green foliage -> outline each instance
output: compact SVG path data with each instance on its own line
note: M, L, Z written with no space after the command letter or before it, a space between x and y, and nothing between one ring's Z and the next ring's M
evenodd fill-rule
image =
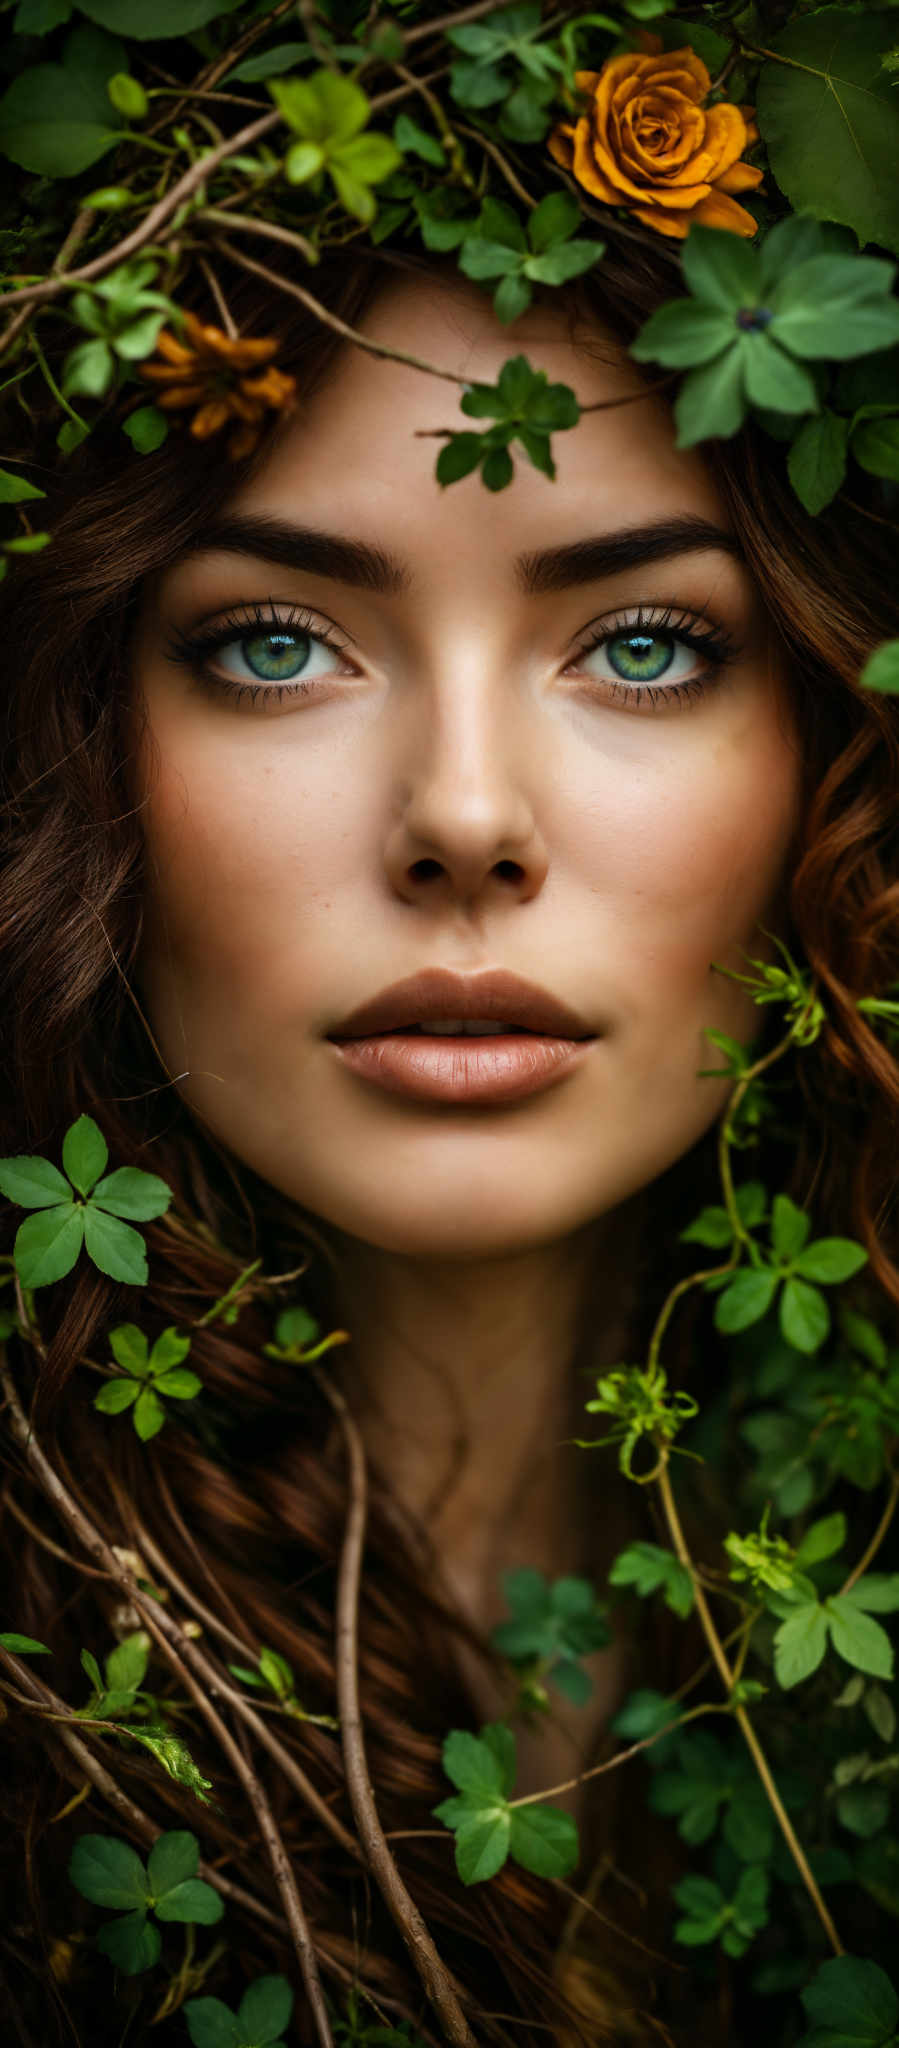
M740 1862L759 1865L770 1860L774 1845L774 1824L771 1810L752 1763L734 1735L726 1744L704 1730L690 1728L678 1731L646 1752L653 1773L649 1802L654 1811L674 1818L681 1840L694 1847L710 1841L719 1827L723 1841ZM674 1711L668 1704L667 1716L670 1721Z
M277 79L269 83L269 90L290 129L300 138L288 151L285 161L286 177L292 185L315 181L318 188L325 172L330 178L338 197L349 213L365 224L375 218L376 200L372 187L391 174L403 160L396 143L383 134L366 130L371 104L361 87L324 67L306 78Z
M139 40L161 40L171 37L185 36L199 29L219 16L229 14L240 4L240 0L142 0L140 11L136 12L131 0L79 0L80 9L91 20L116 33L130 35Z
M304 1709L297 1698L293 1670L289 1663L281 1654L265 1646L260 1652L256 1669L232 1664L227 1667L243 1684L271 1692L282 1709L296 1719L333 1729L338 1727L338 1722L331 1716L313 1714Z
M512 1618L493 1628L490 1643L513 1664L527 1683L529 1698L543 1705L542 1680L553 1683L574 1705L584 1704L593 1694L593 1682L579 1660L610 1643L611 1637L605 1613L588 1581L575 1577L562 1577L550 1584L539 1571L523 1567L503 1575L503 1591Z
M634 1366L622 1368L598 1379L596 1397L585 1404L587 1412L603 1414L612 1418L612 1427L603 1437L588 1441L578 1440L580 1447L589 1448L608 1443L620 1443L619 1467L628 1478L636 1478L632 1463L635 1450L645 1437L658 1450L671 1445L684 1424L698 1412L696 1400L684 1391L668 1395L666 1374L659 1368L646 1369Z
M293 1992L284 1976L269 1975L258 1978L248 1987L235 2014L219 1999L210 1997L188 2000L183 2008L193 2048L287 2048L282 2037L286 2032L293 2006Z
M164 1399L191 1400L202 1391L202 1381L193 1371L183 1369L182 1362L191 1350L191 1339L170 1325L156 1338L151 1349L143 1332L134 1324L121 1324L109 1332L110 1349L123 1374L105 1381L94 1398L94 1407L105 1414L118 1414L130 1409L135 1432L144 1442L159 1432L168 1417Z
M265 1354L291 1363L306 1364L315 1362L329 1350L348 1341L348 1333L341 1330L330 1333L322 1339L319 1335L319 1325L302 1306L297 1304L282 1310L276 1320L275 1341L263 1347Z
M674 1889L674 1897L683 1910L683 1917L675 1924L675 1939L686 1945L696 1946L720 1939L722 1949L730 1956L741 1956L760 1930L767 1924L769 1880L766 1871L757 1865L742 1870L732 1897L727 1899L719 1885L709 1878L691 1875L684 1878Z
M452 1796L433 1809L435 1816L454 1832L456 1869L464 1885L487 1881L501 1868L509 1856L534 1874L545 1877L565 1877L574 1869L578 1854L577 1825L567 1813L550 1806L509 1801L515 1780L516 1750L514 1733L505 1723L494 1723L482 1728L479 1738L465 1731L451 1731L443 1745L443 1769L457 1789L457 1796Z
M899 1609L899 1574L885 1575L869 1573L844 1592L820 1600L812 1583L799 1575L789 1593L769 1595L768 1606L783 1618L774 1638L774 1670L779 1683L785 1690L803 1681L817 1670L824 1658L829 1640L834 1652L855 1669L888 1681L893 1677L893 1653L888 1633L871 1615Z
M479 281L500 278L492 301L499 320L507 323L516 319L531 303L533 282L560 286L595 265L604 253L604 244L576 238L582 217L578 203L563 191L546 195L523 224L512 207L505 202L486 198L472 232L466 235L459 257L459 268L469 277Z
M174 311L167 296L153 288L157 272L157 263L152 259L136 259L118 267L99 283L74 292L68 316L91 337L70 350L64 365L62 387L65 395L82 394L99 399L109 390L116 373L116 358L126 363L145 358L153 349L161 326Z
M9 1652L16 1655L53 1654L47 1646L28 1636L12 1632L2 1632L0 1636L0 1645Z
M609 1584L617 1587L632 1586L641 1599L661 1590L666 1607L682 1618L686 1618L693 1606L694 1590L690 1573L673 1553L651 1542L635 1541L619 1554L609 1571Z
M811 974L794 960L785 941L776 935L764 932L764 936L770 938L786 965L782 966L746 955L747 963L757 971L754 975L744 974L714 962L715 970L749 989L757 1007L773 1003L783 1006L787 1023L791 1026L794 1042L799 1046L806 1046L816 1042L825 1021L825 1013ZM709 1038L716 1039L716 1033L708 1032Z
M875 1962L843 1954L822 1964L812 1982L802 1993L802 2002L812 2029L801 2036L799 2048L894 2048L899 2022L899 1998L884 1971Z
M858 680L862 688L889 695L899 694L899 638L884 643L871 655L862 670Z
M137 452L143 454L154 452L167 438L169 427L164 413L156 406L140 406L123 421L123 430Z
M22 1285L33 1290L64 1277L76 1263L82 1244L96 1267L115 1280L141 1285L148 1281L144 1238L123 1219L148 1220L164 1213L171 1200L171 1188L159 1177L129 1166L104 1174L109 1154L104 1139L94 1120L83 1114L66 1131L61 1152L65 1174L42 1156L19 1155L0 1160L0 1192L17 1205L35 1212L19 1226L12 1255Z
M835 1237L806 1242L811 1219L785 1195L778 1194L772 1203L770 1252L762 1250L754 1239L749 1240L753 1265L742 1265L719 1293L715 1311L715 1327L724 1334L739 1332L760 1321L777 1301L780 1332L789 1344L806 1354L818 1351L829 1333L832 1316L820 1286L841 1284L858 1272L867 1261L867 1252L854 1241ZM717 1280L705 1284L717 1288Z
M92 1693L87 1705L80 1710L80 1717L90 1719L126 1719L138 1703L149 1657L151 1638L141 1629L123 1639L105 1659L105 1678L101 1674L96 1660L88 1650L81 1650L81 1664L91 1683Z
M97 1946L124 1974L133 1975L152 1967L161 1954L161 1936L156 1922L147 1918L152 1910L157 1921L212 1925L220 1920L224 1909L218 1892L196 1876L200 1847L193 1833L176 1829L159 1835L145 1865L132 1847L117 1838L87 1834L78 1839L69 1861L69 1876L79 1893L96 1905L118 1908L123 1916L104 1925L97 1937Z
M450 93L469 118L477 120L484 108L500 107L497 122L499 133L518 143L541 142L551 122L549 107L555 93L558 74L564 71L564 59L550 44L539 42L542 13L538 0L517 0L517 4L493 11L488 18L447 29L447 40L462 55L450 68Z
M581 414L573 392L563 383L550 384L544 371L535 371L522 354L504 363L495 385L475 384L466 389L460 402L461 410L472 417L492 418L496 424L482 433L450 433L437 461L436 476L442 486L459 480L480 466L483 483L491 490L501 490L510 482L515 471L509 447L517 440L531 463L552 479L556 474L550 446L550 433L575 426Z
M756 89L757 117L774 178L795 210L808 209L820 219L844 223L855 231L861 243L874 242L899 252L899 201L894 170L899 154L899 107L882 59L896 42L895 14L886 9L831 6L793 20L765 43L780 61L762 65Z
M107 78L127 68L124 45L97 28L84 24L73 29L65 42L59 62L42 63L19 72L0 99L0 153L28 171L50 178L78 176L118 142L121 125L115 121L106 88Z

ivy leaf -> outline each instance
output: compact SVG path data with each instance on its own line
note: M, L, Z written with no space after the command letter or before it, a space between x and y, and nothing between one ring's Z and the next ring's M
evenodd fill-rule
M867 9L857 15L834 5L794 20L768 43L780 61L763 64L755 91L758 124L767 149L772 174L795 212L804 209L819 217L848 224L863 243L871 241L891 249L899 249L899 193L893 173L899 150L899 115L882 61L895 39L895 19L889 12Z
M515 1861L534 1874L548 1878L564 1878L575 1868L578 1859L579 1843L576 1823L570 1815L558 1808L535 1805L511 1809L511 1831L509 1849Z
M158 1960L161 1950L161 1938L157 1927L148 1920L144 1910L136 1910L106 1924L97 1934L97 1946L124 1974L133 1975L152 1967Z
M801 1994L807 2017L812 2023L812 2031L802 2037L799 2048L891 2048L899 2018L899 1998L885 1972L871 1960L844 1955L829 1960L820 1966L813 1981Z
M617 1586L632 1585L641 1599L661 1589L668 1609L684 1618L689 1614L693 1606L694 1590L689 1571L672 1552L650 1542L635 1541L616 1557L609 1572L609 1584Z
M19 1226L14 1243L13 1257L16 1271L25 1287L34 1288L48 1284L65 1276L75 1266L85 1235L85 1211L70 1201L51 1208L41 1209L29 1217Z
M86 1835L79 1838L72 1852L68 1868L69 1877L79 1892L93 1903L102 1906L145 1909L151 1899L146 1869L135 1851L122 1841L106 1836Z

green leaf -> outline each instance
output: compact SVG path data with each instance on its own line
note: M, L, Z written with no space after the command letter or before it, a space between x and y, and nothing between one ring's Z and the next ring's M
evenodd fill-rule
M97 1835L86 1835L79 1838L73 1849L68 1868L69 1878L79 1892L94 1904L117 1908L146 1907L149 1901L149 1888L143 1863L131 1847L119 1839Z
M147 1868L150 1888L154 1903L183 1882L196 1876L199 1860L199 1844L195 1835L188 1830L169 1830L158 1837L149 1854Z
M103 1689L103 1681L99 1666L96 1659L91 1652L84 1648L80 1652L80 1662L85 1674L96 1691L102 1693Z
M411 153L439 168L443 167L446 160L444 151L437 138L423 128L406 113L399 113L394 121L393 140L397 148L404 153Z
M885 1786L870 1784L854 1784L840 1792L835 1803L838 1818L842 1826L861 1839L869 1839L880 1832L888 1820L890 1811L890 1795Z
M105 1925L97 1935L97 1946L124 1974L133 1975L152 1967L158 1960L161 1950L161 1937L155 1925L147 1919L144 1910L137 1910Z
M885 1972L874 1962L844 1955L821 1964L813 1981L801 1994L806 2014L816 2030L805 2038L809 2048L889 2048L899 2017L899 1998Z
M453 435L439 453L435 469L436 478L439 484L446 486L470 474L480 463L483 451L481 434L463 432ZM897 678L897 690L899 690L899 678Z
M172 1191L168 1184L158 1176L133 1167L121 1167L98 1182L92 1190L91 1203L118 1216L134 1220L151 1220L164 1213L168 1208L172 1198Z
M656 310L644 324L629 351L636 361L658 361L667 367L680 368L709 362L735 344L735 330L732 316L715 305L693 299L679 299L668 302Z
M47 1646L28 1636L10 1632L0 1633L0 1645L10 1653L19 1655L40 1654L53 1654Z
M259 1671L263 1680L278 1697L285 1698L290 1697L294 1691L294 1676L291 1666L285 1658L271 1648L263 1647L260 1652L259 1661Z
M58 1207L67 1202L72 1203L71 1188L64 1177L52 1163L39 1156L20 1155L0 1160L0 1190L7 1198L20 1206L33 1209L39 1208Z
M143 1630L138 1630L123 1639L105 1659L105 1674L107 1687L134 1690L141 1686L146 1673L151 1642L150 1636ZM151 1881L155 1882L151 1869Z
M113 107L129 121L141 120L145 118L149 110L149 101L145 90L140 81L127 72L118 72L107 80L107 95Z
M899 694L899 637L882 643L867 660L859 676L860 687L886 694Z
M725 1290L719 1295L714 1316L715 1328L724 1333L733 1333L748 1327L762 1318L770 1306L777 1288L779 1275L771 1270L746 1267L737 1272Z
M365 184L376 183L390 175L402 161L400 153L390 137L378 132L369 132L341 145L339 150L332 152L330 163L333 175L339 163L344 172Z
M93 1405L100 1413L117 1414L123 1412L137 1400L140 1391L138 1383L132 1379L115 1378L105 1382L94 1397Z
M62 63L44 63L20 72L0 99L0 152L28 171L51 178L76 176L118 142L118 127L110 121L111 110L105 89L105 77L124 66L125 54L122 44L108 37L98 37L94 29L83 26L72 31L66 42ZM98 44L106 53L107 70L102 78L97 73Z
M774 1655L775 1673L781 1687L788 1689L801 1682L815 1671L823 1660L827 1644L827 1619L823 1607L817 1602L802 1603L781 1625L774 1636Z
M65 1276L76 1263L84 1237L85 1210L74 1206L71 1201L55 1207L43 1209L26 1218L19 1228L14 1243L13 1258L16 1271L23 1284L30 1289L44 1286Z
M114 1357L123 1370L140 1378L146 1377L149 1369L148 1346L146 1336L135 1324L120 1324L109 1332L109 1344Z
M826 409L819 415L805 420L791 446L788 458L788 471L793 488L806 510L816 517L830 502L845 480L848 422L830 410Z
M188 2000L182 2008L193 2048L242 2048L245 2041L245 2030L228 2007L221 2000L211 1997Z
M516 1770L516 1745L514 1733L505 1722L486 1724L481 1731L480 1739L491 1752L499 1766L501 1777L501 1787L504 1794L508 1795L514 1786Z
M514 473L514 466L508 448L493 449L485 458L482 467L482 479L486 487L492 491L497 491L506 487L512 480Z
M257 1979L249 1986L240 2003L239 2016L244 2036L260 2048L269 2048L279 2035L286 2032L293 2008L294 1994L287 1980L282 1975L266 1975Z
M768 302L774 317L769 331L783 347L804 358L848 359L891 346L899 340L899 306L889 294L895 267L882 259L857 255L821 254L799 264L778 283Z
M506 1861L510 1846L512 1818L508 1805L497 1803L494 1807L477 1813L469 1820L463 1821L455 1830L455 1864L460 1879L467 1885L485 1881L496 1874Z
M167 1326L155 1340L149 1358L149 1371L154 1376L163 1372L168 1373L172 1367L179 1366L189 1354L192 1340L189 1335L178 1330L176 1326Z
M25 478L7 470L0 468L0 504L18 502L46 497L46 493Z
M857 1607L870 1612L892 1612L899 1609L899 1573L882 1574L866 1573L844 1597L851 1600Z
M577 1826L572 1817L562 1810L535 1805L511 1809L511 1827L509 1851L514 1860L536 1875L548 1878L565 1878L574 1868L578 1861L579 1843Z
M899 113L881 60L895 40L895 15L870 8L854 14L838 5L792 21L779 34L767 39L768 46L782 61L763 64L755 90L757 119L774 178L794 210L806 209L819 218L841 222L853 228L863 243L872 241L890 249L899 248L899 189L894 173L899 151Z
M71 14L71 0L19 0L13 25L16 34L41 36L68 21Z
M773 323L769 333L747 333L741 336L740 344L746 392L754 406L785 413L813 412L818 410L817 390L812 375L773 340Z
M483 1799L485 1803L504 1791L504 1773L502 1764L488 1744L466 1731L452 1731L444 1741L442 1753L443 1768L453 1784L461 1791Z
M841 1512L836 1512L813 1523L806 1532L795 1554L794 1563L803 1571L840 1551L846 1542L847 1530L846 1516Z
M66 395L83 394L92 397L102 397L111 384L115 370L115 360L109 344L103 338L83 342L71 350L65 361L62 388Z
M212 22L217 16L231 14L241 0L144 0L136 13L132 0L78 0L81 11L102 27L137 40L158 40L186 36Z
M370 224L375 217L377 209L375 199L369 185L354 177L333 160L329 165L330 173L339 198L345 209L365 224Z
M83 1114L67 1130L63 1141L62 1158L64 1170L80 1195L87 1196L104 1170L108 1160L108 1148L101 1132L92 1118Z
M202 1879L192 1877L177 1885L157 1899L155 1908L158 1918L163 1921L209 1925L215 1924L223 1917L224 1905L220 1894Z
M128 1225L89 1203L78 1215L82 1218L85 1247L94 1264L109 1277L130 1284L146 1284L148 1274L143 1237Z
M752 308L759 303L759 270L757 252L743 238L695 223L690 228L683 248L682 273L693 297L731 314L742 308Z
M811 1220L807 1213L795 1205L787 1196L780 1194L774 1197L772 1208L771 1240L773 1249L777 1257L791 1260L801 1251L807 1240L811 1226Z
M202 1381L193 1371L182 1369L173 1369L156 1377L154 1385L158 1391L168 1397L187 1400L195 1397L202 1391Z
M476 236L468 236L461 250L458 261L460 270L471 279L478 280L517 274L521 267L523 258L517 249L506 244Z
M691 447L700 441L717 437L728 438L737 432L745 417L746 405L744 394L742 356L738 345L734 345L706 367L689 370L675 401L674 414L677 426L677 447Z
M166 1410L152 1389L144 1387L140 1392L134 1408L134 1428L141 1441L147 1441L160 1431L166 1420Z
M253 82L275 76L294 69L298 61L308 57L308 44L293 42L277 45L259 54L246 58L224 75L231 81L241 80Z
M893 1655L890 1640L882 1626L867 1614L848 1596L834 1595L825 1604L833 1648L853 1667L877 1678L890 1680L893 1675Z
M828 1334L830 1326L830 1312L826 1300L816 1287L808 1285L805 1281L791 1276L785 1282L779 1308L779 1321L783 1336L794 1348L808 1354L818 1350Z
M522 275L509 275L502 278L495 293L493 303L495 314L505 325L518 318L527 308L531 301L532 294L530 285Z
M650 1542L640 1540L631 1544L615 1558L608 1575L610 1585L633 1585L639 1597L646 1597L660 1588L663 1592L665 1603L671 1611L685 1618L692 1610L694 1591L690 1573L672 1552Z
M800 1253L796 1260L796 1270L805 1278L823 1284L839 1284L849 1279L867 1263L868 1255L862 1246L851 1240L835 1237L816 1240Z
M899 479L899 416L864 420L853 431L851 441L852 455L869 473L894 480Z

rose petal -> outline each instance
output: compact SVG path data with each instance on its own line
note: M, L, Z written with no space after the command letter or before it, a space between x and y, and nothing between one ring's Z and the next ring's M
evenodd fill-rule
M753 217L733 199L716 190L698 205L692 218L706 226L725 229L747 238L757 234L758 224Z
M577 124L574 136L574 149L573 172L578 182L606 204L620 203L620 193L623 183L611 158L604 157L600 162L594 155L594 146L586 119ZM609 175L604 175L607 165ZM633 192L638 188L630 187Z
M741 162L733 165L714 181L714 189L725 194L733 194L743 191L757 189L763 180L764 172L760 169Z
M224 426L230 415L227 401L216 399L205 403L196 414L191 424L190 432L193 437L199 439L209 438Z

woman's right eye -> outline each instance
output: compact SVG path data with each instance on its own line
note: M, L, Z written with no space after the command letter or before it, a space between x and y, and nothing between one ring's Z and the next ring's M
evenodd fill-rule
M223 671L234 681L253 682L290 683L301 679L308 681L334 670L327 665L337 651L323 637L308 632L278 627L268 631L246 634L219 644L218 661Z
M306 694L315 683L348 670L339 663L346 643L324 629L314 630L311 616L295 614L286 620L260 611L223 620L218 626L193 632L176 632L169 644L168 657L200 679L207 687L258 703L268 697L274 702L291 693Z

